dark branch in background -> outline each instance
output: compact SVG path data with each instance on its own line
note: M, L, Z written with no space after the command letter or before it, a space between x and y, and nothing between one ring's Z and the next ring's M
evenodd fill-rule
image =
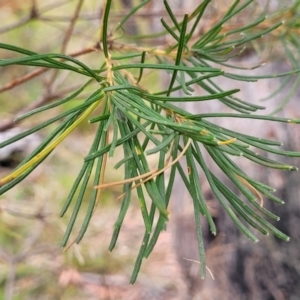
M40 16L45 13L51 10L56 9L61 6L71 1L69 0L66 1L59 1L55 3L51 3L50 5L47 5L43 8L39 10L34 0L32 4L32 5L28 11L28 15L21 18L21 19L14 23L5 27L0 28L0 34L2 34L12 30L20 27L33 20L41 19L40 18Z
M75 11L73 16L71 19L69 26L66 30L63 39L60 52L61 54L65 54L67 47L73 32L75 25L76 22L80 13L84 0L78 0L77 6L75 7ZM53 70L50 79L46 82L45 87L46 92L48 95L46 94L44 98L46 100L45 101L37 106L35 107L38 107L51 101L55 99L48 98L53 94L53 85L58 75L59 71L60 70Z
M63 54L65 53L67 46L68 43L71 37L72 33L74 29L75 24L78 19L80 11L82 7L84 0L79 0L77 5L73 16L70 21L70 23L68 29L67 29L62 43L61 52Z
M33 79L38 76L51 70L46 68L41 68L32 71L18 78L13 80L4 86L0 88L0 93L7 91L28 81ZM17 112L13 113L16 116L22 114L31 110L39 107L47 103L57 99L61 96L71 91L71 90L67 89L67 90L57 93L50 95L45 95L40 99L33 101L33 103L28 106ZM89 47L79 51L73 53L67 54L72 57L76 57L94 52L99 50L99 43L93 47ZM7 119L0 122L0 133L8 129L12 128L16 125L15 121L15 117Z
M165 17L169 15L166 12L161 10L162 11L154 12L139 12L132 17L135 18L146 18L150 19L152 18L156 18L160 19L161 17ZM52 15L54 16L39 16L39 20L49 22L70 22L72 18L68 17L58 16ZM98 20L99 18L99 14L86 14L82 13L78 18L78 20L85 21ZM123 9L122 13L114 12L111 14L111 19L120 19L130 12L131 11L127 9ZM184 13L180 10L173 12L175 16L180 17L184 16Z

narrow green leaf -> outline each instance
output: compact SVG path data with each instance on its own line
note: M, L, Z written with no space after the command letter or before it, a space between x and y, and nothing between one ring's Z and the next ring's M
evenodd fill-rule
M137 63L133 64L125 64L111 67L113 71L115 71L125 69L138 69L142 68L147 69L169 70L187 71L194 72L222 72L222 70L216 68L208 67L188 67L180 65L180 66L173 65L169 65L163 64L165 65L157 64L145 64Z
M172 133L157 146L153 148L146 151L146 154L149 155L159 152L164 151L164 149L170 145L170 144L174 139L176 135L175 133Z
M161 18L161 22L164 27L171 35L177 42L179 42L179 38L178 36L166 22L163 18Z
M79 243L82 239L89 225L91 219L93 215L95 209L96 201L98 193L98 190L94 189L93 190L89 201L89 205L87 210L86 215L79 233L76 239L76 243ZM103 162L103 156L99 157L97 157L97 162L94 179L93 184L95 187L98 183L99 184ZM101 148L105 145L106 141L106 138L102 136L103 128L103 124L99 126L97 133L98 138L102 138L101 139L99 147Z
M180 31L180 35L177 48L177 52L175 60L175 65L179 66L180 64L183 51L186 46L185 44L186 32L188 20L188 16L186 13L182 22L182 26ZM169 87L167 95L168 97L170 94L176 79L178 70L174 70ZM168 2L164 1L165 5Z
M112 1L110 0L104 0L106 1L104 13L103 17L102 28L102 36L103 52L105 56L106 59L108 59L109 54L108 49L108 45L107 41L108 37L108 31L109 15Z
M206 217L210 227L210 229L213 235L216 235L217 232L216 227L213 220L211 215L207 207L201 187L199 175L198 176L199 173L195 164L194 159L192 153L192 146L191 146L187 149L186 153L186 157L187 165L189 169L188 173L190 181L191 186L191 188L192 186L194 191L193 200L198 200L199 204L199 207L201 207Z
M200 255L200 275L201 279L204 279L205 278L206 270L206 265L205 250L203 240L201 224L200 216L199 211L199 202L194 199L193 198L194 210L194 214L196 229L197 238L199 255Z
M127 13L116 28L116 30L118 30L122 27L124 26L124 25L128 20L132 16L140 9L152 0L143 0L140 4L132 8L129 13Z
M142 78L143 74L143 70L145 69L141 68L140 71L140 72L139 76L137 80L137 84L139 83ZM143 51L141 57L141 63L143 64L145 62L146 52L147 51Z
M47 105L42 106L30 111L23 114L15 119L15 122L17 122L36 114L58 106L68 102L78 96L92 81L92 79L91 79L81 87L69 96L63 99Z

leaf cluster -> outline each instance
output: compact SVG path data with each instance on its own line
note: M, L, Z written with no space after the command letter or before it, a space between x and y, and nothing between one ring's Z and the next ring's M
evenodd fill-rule
M253 148L261 149L266 153L296 157L300 156L299 152L280 150L281 143L241 133L221 127L206 119L211 118L241 118L300 124L300 119L288 119L254 113L264 107L239 99L235 94L240 90L222 90L214 79L221 76L233 80L252 81L275 76L269 75L261 76L243 75L227 72L222 68L240 68L228 61L241 55L250 43L280 28L282 21L276 22L266 28L261 26L266 20L266 16L260 16L253 22L244 26L224 31L225 25L250 5L254 1L235 1L218 21L199 37L197 31L211 1L205 0L198 5L192 13L184 15L182 19L176 17L168 1L163 1L168 18L160 19L165 30L151 37L171 36L172 42L162 49L143 46L143 40L150 36L141 36L139 47L129 44L119 45L114 38L115 32L124 31L123 27L126 21L151 1L144 1L129 12L114 30L110 31L110 16L112 1L106 0L101 31L101 43L96 47L104 53L104 61L99 69L93 69L79 60L65 54L40 54L16 46L1 43L0 48L21 54L18 58L0 60L0 67L23 65L61 70L78 73L82 78L83 85L64 98L37 108L17 118L18 122L77 99L94 81L98 82L98 88L81 103L0 144L2 148L56 122L57 128L9 175L0 181L0 194L5 193L25 178L75 129L87 119L96 128L93 142L61 212L62 218L73 202L73 212L62 243L63 249L81 241L87 229L103 189L115 185L123 186L120 209L109 248L110 251L115 247L126 213L130 205L133 191L137 193L142 217L144 221L145 231L130 283L135 282L143 259L149 256L155 245L161 232L165 230L169 215L168 209L177 173L190 193L193 203L201 266L201 277L205 277L205 255L201 227L201 218L205 217L213 234L217 234L215 225L202 191L198 169L201 168L216 198L237 227L250 239L257 243L257 237L249 230L250 226L265 235L271 233L284 240L290 239L268 222L266 218L276 220L280 219L263 206L263 197L280 204L284 202L273 194L275 189L252 178L233 161L232 157L239 156L266 167L283 170L296 171L296 167L275 161L264 155L257 154ZM201 102L218 100L235 112L229 113L194 114L176 105L188 102ZM114 168L124 167L124 181L104 184L107 158L113 156L117 147L122 147L124 156ZM170 74L170 81L167 87L155 93L143 83L148 71ZM82 226L75 240L67 246L90 181L94 187ZM211 171L207 163L205 151L243 195L240 196L221 181L217 174ZM148 157L154 154L158 156L156 169L151 169ZM299 72L299 67L288 72L276 76L286 76ZM204 95L198 96L193 94L195 87L202 89ZM91 117L93 112L99 115Z

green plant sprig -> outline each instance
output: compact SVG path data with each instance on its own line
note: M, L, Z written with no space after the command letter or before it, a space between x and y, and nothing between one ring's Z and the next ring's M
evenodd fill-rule
M109 247L110 252L114 249L134 192L136 191L145 228L145 232L130 282L135 282L143 260L150 255L162 231L166 229L169 216L168 208L175 182L175 174L179 174L192 199L200 259L201 278L205 276L205 253L200 218L206 218L212 233L216 235L217 231L201 188L202 180L207 180L216 198L237 227L251 240L258 241L251 228L265 235L271 233L284 240L290 239L268 222L264 218L280 219L264 207L264 197L279 204L284 202L273 194L274 189L250 177L232 160L232 156L238 156L266 167L283 170L296 171L296 167L281 163L250 150L250 146L274 154L299 158L300 153L278 149L281 143L230 130L207 121L207 118L237 118L287 123L298 125L300 120L253 114L256 110L263 110L263 106L241 100L234 95L239 89L223 91L213 79L220 76L233 80L254 81L259 79L286 76L299 73L299 67L281 74L256 76L235 74L222 70L223 66L242 69L234 63L227 63L232 58L238 56L244 51L246 45L277 29L283 22L276 22L267 28L257 28L267 20L264 16L244 26L224 32L225 24L251 4L251 0L243 4L236 0L221 18L200 37L196 35L196 29L211 1L204 1L190 14L185 14L182 21L176 18L168 1L164 0L164 5L171 22L161 20L165 30L149 37L173 36L173 43L162 49L150 49L144 46L116 45L109 27L110 13L114 3L110 0L104 2L101 30L101 40L105 61L98 70L94 70L84 63L69 56L60 54L40 54L16 46L0 43L0 48L23 55L22 57L0 60L0 66L25 65L64 70L83 76L85 84L65 98L38 108L18 117L17 122L75 100L94 80L101 86L80 104L47 120L0 144L0 149L56 122L61 122L36 150L31 153L11 174L0 180L0 194L4 193L24 179L74 130L83 122L88 121L92 128L96 127L94 139L72 188L60 213L62 218L73 204L73 211L61 245L65 250L74 243L79 243L87 230L94 212L105 188L121 185L122 189L120 210ZM236 112L226 113L195 114L177 106L178 103L195 102L205 106L206 101L219 101ZM108 156L113 157L118 146L122 148L123 156L114 168L124 167L124 180L105 184L106 161ZM150 85L146 86L145 79L149 70L158 74L165 73L170 75L169 85L154 93ZM70 242L70 236L91 182L94 187L83 223L75 239ZM242 196L232 191L210 170L203 149L237 188ZM131 10L116 27L115 31L122 29L127 20L151 1L144 1ZM156 166L150 169L148 155L158 154ZM194 86L200 87L205 94L200 96L192 95ZM139 42L143 42L148 36L139 36ZM199 176L199 169L203 170L203 176ZM295 58L290 54L290 59L295 62ZM187 163L185 168L181 162ZM184 96L176 93L181 91Z

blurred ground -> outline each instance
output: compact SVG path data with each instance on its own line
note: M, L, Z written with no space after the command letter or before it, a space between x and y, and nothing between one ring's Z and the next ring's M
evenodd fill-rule
M143 224L136 199L134 199L123 226L117 246L111 254L107 249L115 221L117 217L119 204L114 200L119 193L117 190L107 191L96 212L84 239L80 245L75 245L65 253L59 248L70 214L60 220L58 214L80 164L79 153L73 146L72 151L66 148L51 156L46 163L39 168L17 188L12 190L3 196L1 200L0 252L1 264L0 278L1 282L0 293L8 297L13 293L13 299L179 299L185 288L173 248L170 227L161 237L153 253L143 266L137 284L129 287L129 282L134 260L143 236ZM81 135L74 135L72 143L79 139L86 139ZM8 170L1 167L0 172L1 178ZM121 175L109 175L115 180ZM84 208L79 219L84 217ZM77 228L76 232L81 224L79 220Z

